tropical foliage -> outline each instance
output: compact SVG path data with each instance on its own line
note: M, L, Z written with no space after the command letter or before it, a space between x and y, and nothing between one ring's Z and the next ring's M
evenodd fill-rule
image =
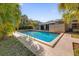
M2 37L6 35L12 34L13 31L15 31L16 27L17 29L20 22L19 19L20 21L20 15L21 15L20 11L20 7L19 4L14 4L6 3L8 4L4 3L5 4L1 3L0 4L0 37Z
M24 15L22 15L21 18L20 29L35 29L38 25L38 21L33 20L28 18L28 16Z
M68 24L74 19L75 19L79 21L79 3L60 3L59 6L59 11L63 13L63 17L65 22Z
M20 28L26 27L28 20L28 16L24 15L21 16Z

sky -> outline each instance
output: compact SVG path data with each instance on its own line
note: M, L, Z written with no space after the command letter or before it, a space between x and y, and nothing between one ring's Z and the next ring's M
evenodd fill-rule
M58 8L58 4L56 3L23 3L25 4L21 4L21 11L23 15L27 15L30 19L37 20L43 22L47 22L47 21L61 19L62 18L62 14L63 13L59 12Z

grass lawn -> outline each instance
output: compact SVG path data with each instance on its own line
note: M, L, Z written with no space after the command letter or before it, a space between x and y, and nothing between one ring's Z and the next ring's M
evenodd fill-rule
M9 40L1 40L0 43L0 56L34 56L34 54L29 50L21 43L16 39L12 38L7 39Z
M73 38L79 38L79 33L72 33L71 36Z

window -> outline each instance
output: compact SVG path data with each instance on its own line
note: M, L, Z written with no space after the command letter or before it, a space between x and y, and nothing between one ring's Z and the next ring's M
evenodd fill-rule
M72 28L77 28L77 24L75 23L76 24L72 24Z
M44 26L42 24L41 26L41 30L44 30Z
M46 30L49 30L49 24L46 24Z

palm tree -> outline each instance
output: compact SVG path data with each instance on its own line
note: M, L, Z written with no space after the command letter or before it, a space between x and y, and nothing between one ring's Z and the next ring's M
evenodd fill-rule
M16 27L17 29L20 22L19 19L20 21L20 14L21 16L20 8L19 4L14 4L6 3L8 4L4 3L5 4L1 3L0 4L0 37L5 38L5 36L8 36L13 33L14 30L15 32Z
M63 13L63 17L65 24L67 24L69 26L73 20L77 20L79 24L79 3L60 3L59 6L59 11Z
M66 20L64 20L69 22L66 23L71 23L68 21L74 20L72 19L75 18L78 20L79 20L79 16L78 18L79 12L79 4L77 3L62 3L60 4L59 5L59 11L63 12L63 18L65 19L66 17ZM67 18L68 18L68 19L67 20Z

